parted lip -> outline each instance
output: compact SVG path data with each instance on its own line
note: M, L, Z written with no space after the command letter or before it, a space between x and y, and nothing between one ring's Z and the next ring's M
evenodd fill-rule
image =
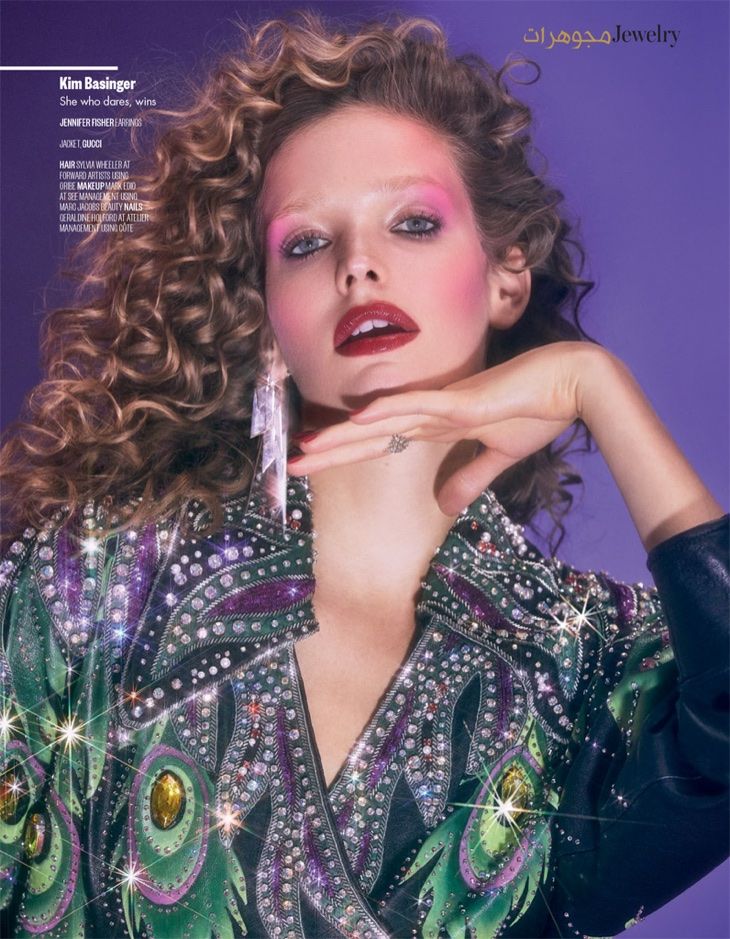
M384 320L406 332L420 332L419 327L403 310L392 304L382 301L373 301L368 303L352 307L344 315L337 324L334 334L334 347L337 348L347 341L353 333L360 325L368 320L375 319Z

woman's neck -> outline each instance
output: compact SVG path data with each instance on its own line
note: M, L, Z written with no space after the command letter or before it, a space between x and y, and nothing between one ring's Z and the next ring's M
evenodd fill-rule
M444 478L474 456L475 443L467 441L446 445L414 440L405 451L378 459L340 466L310 476L313 522L316 538L318 588L329 594L338 591L346 593L349 602L406 604L412 603L435 550L439 547L456 517L444 515L437 504L436 493Z

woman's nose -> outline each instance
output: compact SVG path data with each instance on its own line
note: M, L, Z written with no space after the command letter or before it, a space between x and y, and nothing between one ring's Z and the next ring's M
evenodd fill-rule
M380 265L372 256L361 253L349 253L339 262L337 274L338 288L344 293L351 291L357 282L381 282L383 275Z

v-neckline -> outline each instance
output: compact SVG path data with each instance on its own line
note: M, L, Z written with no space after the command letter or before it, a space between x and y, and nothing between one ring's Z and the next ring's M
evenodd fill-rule
M390 699L406 668L411 664L430 618L425 610L427 589L440 579L436 569L440 564L452 571L454 562L459 565L451 550L458 542L459 523L466 517L483 518L477 525L486 527L484 500L490 503L491 510L507 515L491 490L486 490L479 495L453 522L440 544L435 549L421 578L414 608L414 628L409 646L401 661L392 673L369 717L352 743L331 782L327 784L318 743L310 713L305 684L296 652L296 641L291 644L292 662L298 685L312 751L312 759L317 771L321 788L331 803L356 752L364 751L372 736L374 728L386 702ZM296 516L303 524L297 533L306 535L309 541L310 559L309 571L314 584L313 597L316 584L314 545L315 534L308 477L289 477L288 486L292 504L299 510ZM312 598L309 604L309 617L312 627L310 634L319 632L320 628ZM476 509L481 503L481 513Z
M415 609L413 634L406 652L389 679L365 723L349 747L343 760L329 784L326 779L319 746L308 702L306 688L297 654L296 643L292 644L291 652L311 746L313 761L317 769L322 789L330 799L334 796L346 771L350 765L356 753L362 752L372 735L373 729L386 702L392 697L392 693L399 682L404 671L411 663L423 632L423 623L418 612L419 603L417 601Z
M423 593L423 588L432 570L432 565L451 536L453 529L453 524L440 546L435 549L421 578L414 608L413 630L407 650L390 676L370 714L349 747L329 785L326 779L319 744L311 716L305 683L297 654L296 643L292 644L291 655L307 726L313 759L319 778L321 787L330 802L339 788L342 778L357 753L364 749L371 736L378 717L398 682L404 669L410 664L423 631L419 608ZM292 495L296 494L294 501L300 506L302 498L307 507L306 530L310 546L310 570L314 588L310 602L310 616L313 624L312 635L321 631L315 608L314 599L317 581L315 569L314 541L316 537L311 502L312 495L308 477L293 477L296 482ZM291 487L292 477L287 483Z

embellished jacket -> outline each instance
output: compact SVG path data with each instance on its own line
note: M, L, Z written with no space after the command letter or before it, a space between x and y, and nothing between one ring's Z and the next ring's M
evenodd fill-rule
M191 533L184 534L180 518L162 519L144 528L98 537L102 510L88 506L82 531L60 523L23 534L2 563L0 749L0 901L3 936L80 937L293 937L474 939L613 935L666 902L728 856L728 515L669 538L649 552L648 563L658 588L617 583L604 572L580 571L538 552L488 489L458 517L423 578L411 647L331 786L325 784L296 655L296 642L315 630L312 531L307 480L289 479L287 526L273 522L257 496L226 501L223 530L204 537L196 507L187 505Z

